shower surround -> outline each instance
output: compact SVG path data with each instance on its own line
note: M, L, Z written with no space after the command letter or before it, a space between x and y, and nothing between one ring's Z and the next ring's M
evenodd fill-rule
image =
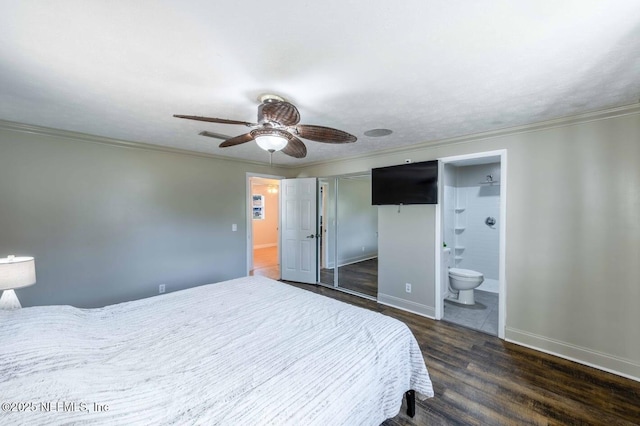
M500 174L500 162L469 166L456 166L445 163L444 174L444 241L451 250L455 267L473 270L483 273L486 281L477 289L497 293L499 289L498 283L499 273Z

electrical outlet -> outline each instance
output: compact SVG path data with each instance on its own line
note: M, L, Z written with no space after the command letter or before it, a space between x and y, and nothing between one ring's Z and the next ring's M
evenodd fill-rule
M159 295L160 294L165 293L165 284L160 284L158 288Z
M411 293L412 289L412 285L410 283L406 283L405 285L406 287L406 291L407 293Z

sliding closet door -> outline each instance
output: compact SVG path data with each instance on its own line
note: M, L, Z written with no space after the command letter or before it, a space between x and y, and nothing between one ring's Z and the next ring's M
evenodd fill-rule
M336 244L336 216L335 212L336 208L336 178L319 178L319 189L318 212L320 233L319 266L319 281L321 284L333 287L337 285L336 264L335 260Z
M377 230L378 218L378 211L377 206L371 206L371 178L370 173L356 176L345 176L337 179L337 195L336 199L337 223L337 238L336 261L338 268L338 286L344 289L377 298L378 278L378 234Z
M369 174L354 176L344 176L319 179L320 196L318 203L321 234L319 272L319 280L321 284L377 298L378 247L377 234L377 207L371 205L371 180Z

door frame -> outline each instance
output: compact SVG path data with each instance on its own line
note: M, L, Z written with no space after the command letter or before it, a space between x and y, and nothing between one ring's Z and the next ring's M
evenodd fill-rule
M499 293L498 316L498 335L499 339L505 339L507 282L506 281L506 222L507 216L506 212L507 194L507 149L482 152L462 155L438 158L439 162L439 174L438 195L440 202L436 212L435 280L436 284L435 289L435 319L441 320L443 316L444 302L442 291L443 284L442 267L443 228L442 219L444 213L444 164L458 162L464 160L478 159L488 157L500 156L500 186L499 259Z
M246 254L246 276L249 276L253 263L253 231L251 189L251 178L257 177L258 178L281 180L285 178L284 176L271 175L259 173L246 172L246 193L245 200L246 230L247 237ZM278 252L280 257L280 247L281 243L280 238L280 232L278 232ZM278 207L280 204L280 189L278 192ZM280 219L279 217L278 223L280 223Z

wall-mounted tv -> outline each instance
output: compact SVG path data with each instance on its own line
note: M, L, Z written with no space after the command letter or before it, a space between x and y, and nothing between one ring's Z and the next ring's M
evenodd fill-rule
M385 205L438 204L438 160L423 162L411 163L394 166L372 169L372 205Z

